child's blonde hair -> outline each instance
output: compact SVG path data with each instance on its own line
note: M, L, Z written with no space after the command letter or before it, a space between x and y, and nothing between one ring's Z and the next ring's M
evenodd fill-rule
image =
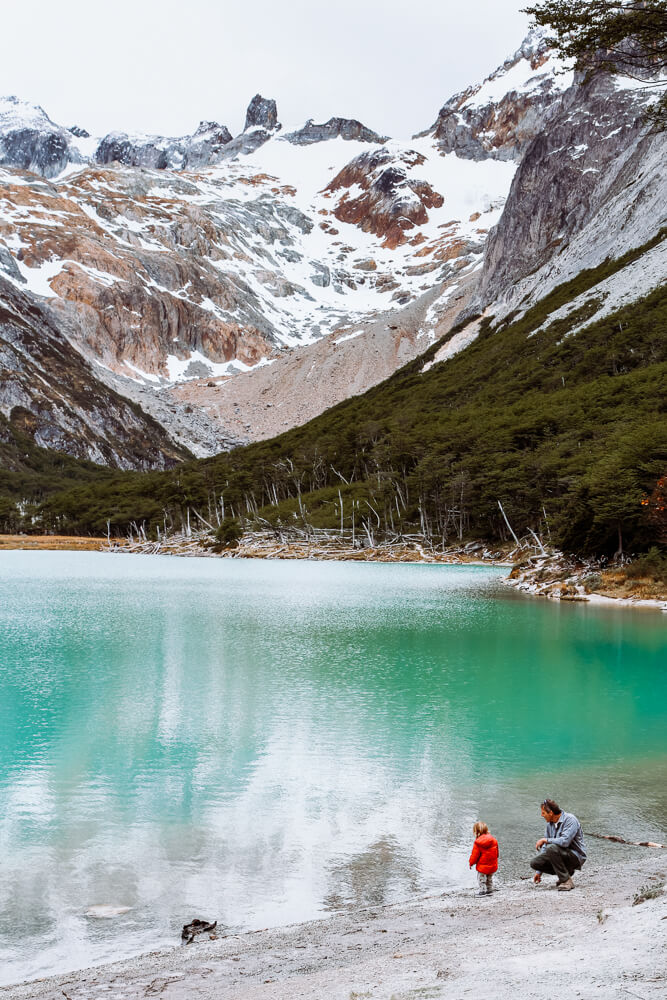
M476 837L489 833L489 828L487 824L480 821L476 821L473 826L473 831Z

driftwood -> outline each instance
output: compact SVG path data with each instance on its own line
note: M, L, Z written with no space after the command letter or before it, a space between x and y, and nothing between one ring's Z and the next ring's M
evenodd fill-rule
M586 832L586 836L606 840L631 846L638 846L650 848L667 849L667 844L663 844L647 841L636 842L634 841L629 841L617 835L606 835L590 832Z
M206 921L195 918L191 923L184 925L181 934L181 938L186 945L192 943L196 935L206 932L213 932L217 926L217 920L211 923Z
M112 539L106 547L106 551L119 551L127 553L238 558L262 558L404 562L447 563L462 563L477 559L492 563L500 560L507 562L509 558L504 549L494 550L481 543L470 543L466 545L434 545L432 540L422 534L390 534L383 540L374 545L365 545L351 533L315 528L304 530L293 526L278 529L246 531L235 548L213 551L211 547L213 539L209 532L192 528L189 534L182 532L168 534L161 532L159 541L144 540L140 535L120 546Z

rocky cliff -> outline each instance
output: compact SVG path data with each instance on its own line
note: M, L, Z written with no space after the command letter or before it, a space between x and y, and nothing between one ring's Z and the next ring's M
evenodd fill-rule
M356 120L337 117L332 117L325 123L317 124L311 119L306 122L304 126L296 130L285 134L285 138L290 142L297 145L307 145L340 137L345 140L375 143L385 143L388 137L383 137Z
M652 96L631 80L600 73L591 79L579 78L552 110L548 125L529 142L513 182L502 218L489 236L478 300L481 309L497 304L494 310L498 316L549 292L554 285L570 278L583 269L596 266L607 257L614 258L646 242L667 223L667 135L653 135L644 123L644 111Z
M186 449L175 444L161 426L144 412L97 379L94 369L66 339L45 308L0 276L0 411L12 427L30 436L37 445L122 469L145 469L170 467L188 456Z
M166 139L162 137L133 136L120 132L110 133L101 140L95 152L95 161L100 164L108 164L114 162L129 166L136 166L154 169L189 170L206 166L220 158L225 146L232 141L232 135L226 127L214 122L202 121L193 135L177 139Z
M75 133L54 123L42 108L21 100L15 96L0 98L0 164L49 177L57 176L71 164L83 164L87 158L86 154L90 148L89 137Z

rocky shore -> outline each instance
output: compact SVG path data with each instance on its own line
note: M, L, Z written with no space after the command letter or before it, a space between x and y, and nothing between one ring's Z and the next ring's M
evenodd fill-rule
M166 1000L288 1000L298 997L314 1000L463 1000L468 996L543 1000L555 996L619 1000L624 997L661 1000L667 992L667 851L618 846L618 861L606 866L586 865L571 893L556 893L553 878L536 888L529 879L500 883L491 897L478 898L473 888L391 905L347 911L309 923L230 936L149 954L105 966L0 989L0 1000L134 1000L156 997Z
M558 551L546 550L535 554L524 555L514 562L507 583L523 593L562 601L587 602L593 603L653 607L667 612L667 586L650 574L633 570L633 564L605 566L593 561L584 561L569 557Z

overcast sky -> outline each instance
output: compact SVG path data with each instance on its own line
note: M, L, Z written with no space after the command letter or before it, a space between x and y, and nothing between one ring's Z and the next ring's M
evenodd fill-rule
M42 105L53 120L67 126L77 123L97 135L117 128L173 135L192 133L201 119L215 119L236 133L243 128L246 105L256 92L276 99L283 124L297 124L312 116L317 122L333 115L357 118L378 131L401 138L429 126L447 97L482 78L519 47L529 22L519 9L527 0L296 0L117 0L104 4L90 0L3 0L0 7L4 46L0 66L0 95L12 94Z

